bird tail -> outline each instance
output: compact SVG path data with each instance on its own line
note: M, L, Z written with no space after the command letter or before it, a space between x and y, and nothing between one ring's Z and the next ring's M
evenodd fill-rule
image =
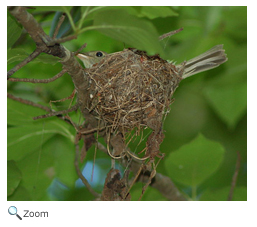
M184 79L191 76L204 71L217 67L223 63L227 61L227 55L225 54L225 50L223 49L223 45L221 44L222 45L217 45L200 55L188 61L181 63L178 67L184 70L182 78Z

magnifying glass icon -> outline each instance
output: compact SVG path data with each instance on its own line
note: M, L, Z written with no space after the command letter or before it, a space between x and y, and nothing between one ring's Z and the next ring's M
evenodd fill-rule
M21 221L22 219L17 213L17 208L14 206L10 206L8 209L8 213L11 215L16 215Z

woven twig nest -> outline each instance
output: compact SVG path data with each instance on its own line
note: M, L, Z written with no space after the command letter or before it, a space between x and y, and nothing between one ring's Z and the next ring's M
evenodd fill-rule
M158 153L155 149L159 150L159 145L151 150L150 146L152 145L150 140L158 140L158 135L160 144L163 138L162 129L162 119L169 109L171 98L181 79L180 73L175 66L162 59L157 55L151 56L147 56L145 52L134 49L124 49L126 50L107 55L100 63L85 71L89 79L88 98L88 109L99 119L103 121L110 134L120 133L124 136L133 129L138 136L142 128L148 127L153 130L151 137L147 142L147 154Z

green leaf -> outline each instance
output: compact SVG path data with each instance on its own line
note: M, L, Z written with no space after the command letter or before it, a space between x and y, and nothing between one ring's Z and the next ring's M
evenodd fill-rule
M29 194L28 190L24 187L19 185L19 186L12 195L8 196L8 201L31 201L31 196Z
M230 192L230 188L232 187L225 187L220 189L214 190L208 189L202 193L202 194L200 198L201 201L227 201ZM233 201L247 201L247 188L245 187L236 187L234 190L232 198Z
M225 34L228 33L228 36L234 39L239 40L240 40L239 45L239 47L242 41L247 42L247 7L245 6L241 6L243 7L230 7L229 10L224 11L223 20L226 20L226 27ZM237 29L234 28L236 27Z
M165 17L178 16L178 12L177 14L171 7L167 6L141 6L140 9L140 15L138 16L145 17L146 17L150 19L153 19L161 17Z
M224 148L218 143L207 139L202 135L200 135L190 143L183 146L175 152L171 153L165 161L165 165L170 177L176 181L185 185L194 187L200 184L218 170L219 167L222 162L224 154Z
M22 30L21 26L12 18L9 12L8 11L7 18L7 49L12 47L12 46L17 40L20 37Z
M36 124L29 124L25 126L13 127L8 128L7 133L7 154L8 160L19 160L36 150L40 150L45 142L50 138L56 134L59 134L66 137L72 141L74 140L73 135L69 131L66 123L60 120L55 119L55 121L41 121Z
M12 161L7 161L7 196L9 196L13 194L15 190L18 186L21 180L22 176L20 169L17 166L15 162L16 161L10 160Z
M30 55L28 54L27 54L25 50L20 48L15 48L13 49L9 49L7 52L7 64L12 64L10 63L18 62L22 61Z
M145 50L151 53L162 53L162 48L158 40L158 35L156 30L154 26L149 22L144 20L128 14L125 10L108 10L95 14L94 26L88 27L83 31L88 30L97 29L102 33L115 39L125 43L133 47L143 50Z
M45 149L43 148L36 150L28 155L24 156L21 160L17 161L17 164L22 173L23 178L22 179L21 186L26 189L31 200L48 200L47 195L47 189L51 183L55 176L54 161L55 157L54 156L54 151ZM22 197L21 200L25 200Z
M225 86L218 87L216 86L210 86L206 89L204 90L207 98L214 109L217 113L229 126L233 128L243 115L246 111L247 107L247 84L246 82L244 83L236 84L232 84Z
M78 176L75 170L74 165L75 154L74 149L74 143L73 143L69 140L63 137L57 136L59 137L54 137L54 138L47 142L45 149L54 151L55 157L55 170L56 174L55 176L61 183L67 187L71 188L75 186L75 182L78 178Z
M41 148L45 142L47 140L56 133L58 132L54 129L50 130L48 128L47 132L44 128L44 125L35 125L31 124L27 126L25 126L13 127L8 129L7 132L7 156L8 160L19 160L34 151L37 150L41 149Z
M217 114L230 128L234 128L238 122L246 112L247 106L247 49L246 45L242 45L239 47L235 47L233 44L231 49L225 49L228 56L228 61L223 65L219 68L223 67L227 69L221 74L214 76L204 88L203 92L209 103L214 110Z
M9 49L7 52L7 64L10 64L16 62L20 62L27 58L30 55L23 49L19 48L15 48L13 49ZM58 58L51 55L43 54L41 54L30 63L36 63L40 62L46 64L50 64L54 65L54 64L58 63Z
M88 18L88 14L89 15L96 12L97 11L103 11L107 9L107 10L111 7L105 6L82 6L81 9L82 19L85 20L83 19Z
M31 123L35 123L35 120L33 120L33 117L45 114L46 112L39 108L23 104L19 102L9 99L7 99L7 124L10 125L26 125Z
M137 17L138 13L133 6L99 6L82 6L81 8L82 18L83 22L86 19L91 19L95 18L95 12L100 13L107 10L107 11L114 10L126 10L129 14L136 15Z

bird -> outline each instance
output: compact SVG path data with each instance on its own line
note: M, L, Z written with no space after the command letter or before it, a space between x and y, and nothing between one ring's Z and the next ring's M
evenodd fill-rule
M175 66L179 70L177 71L182 71L182 79L184 79L199 73L202 72L215 68L227 61L227 56L224 49L223 48L223 44L219 44L221 45L217 45L203 53L189 60L183 62ZM91 52L84 53L80 53L76 56L84 63L85 68L90 68L101 61L103 59L108 55L106 52L102 51L89 51ZM172 62L169 64L173 64Z

